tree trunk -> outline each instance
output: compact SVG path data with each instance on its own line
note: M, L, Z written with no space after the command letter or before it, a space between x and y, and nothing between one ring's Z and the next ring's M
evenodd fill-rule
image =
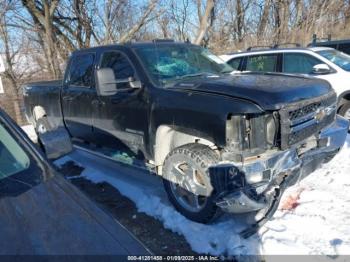
M275 43L281 43L282 40L286 38L289 30L288 27L289 19L290 15L289 14L289 0L276 0L274 4L275 12L274 11L275 21Z
M210 24L210 19L211 21L213 13L215 2L214 4L214 0L207 0L206 4L206 8L204 13L202 16L200 9L201 7L200 2L201 4L201 0L197 0L198 5L197 9L198 7L199 24L199 28L197 32L196 39L195 37L194 44L200 45L199 44L201 43L207 32Z
M49 70L53 77L57 78L61 76L61 71L59 67L57 52L58 47L55 41L55 35L53 29L53 16L55 11L56 11L59 0L51 0L53 1L42 0L40 3L34 0L22 0L22 3L26 8L32 17L35 24L38 30L39 38L43 39L43 48L45 51Z
M243 39L244 20L245 16L243 6L242 6L243 4L241 0L237 0L236 3L236 30L238 41L239 42L241 42Z
M265 0L262 14L258 27L258 29L257 33L259 39L260 38L264 36L265 32L269 19L271 3L271 0Z
M294 27L299 28L301 27L303 19L304 5L303 0L295 0L296 12L296 18L295 22Z

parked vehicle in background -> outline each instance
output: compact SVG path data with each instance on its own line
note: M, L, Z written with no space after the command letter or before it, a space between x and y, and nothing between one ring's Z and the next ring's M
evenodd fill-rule
M266 72L294 74L299 74L314 77L321 79L327 80L335 91L338 97L337 112L342 116L349 120L350 118L350 56L335 49L326 47L290 48L279 48L279 46L256 50L252 49L245 52L228 54L220 57L237 71L242 72L250 71L255 72Z
M344 143L349 123L341 117L336 117L336 96L328 82L314 78L280 75L244 74L231 76L232 68L207 50L192 44L157 40L152 42L105 46L75 51L70 58L64 80L27 84L23 91L27 117L40 133L58 126L64 126L75 141L81 140L87 143L93 143L106 148L123 149L142 161L163 177L164 186L170 200L177 210L190 219L205 223L210 222L222 212L243 213L258 212L256 219L261 222L273 214L276 209L283 190L334 156Z
M27 136L0 108L0 219L1 223L0 232L0 255L133 255L137 254L144 255L150 253L126 229L99 208L82 193L58 174Z
M331 40L331 35L327 36L329 37L325 39L320 39L315 35L313 35L313 39L312 43L309 44L308 47L328 47L333 48L342 52L350 55L350 39L335 40Z

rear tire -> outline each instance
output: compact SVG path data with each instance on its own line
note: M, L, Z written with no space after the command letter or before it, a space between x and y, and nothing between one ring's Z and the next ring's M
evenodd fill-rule
M37 134L42 134L47 132L51 130L51 126L49 122L48 121L47 117L43 117L39 119L38 119L36 123L36 130Z
M208 189L207 185L208 179L210 184L208 168L211 165L218 163L219 159L218 155L211 149L207 146L199 144L188 144L174 149L169 153L164 162L163 173L163 183L169 199L178 212L179 212L187 218L200 223L208 223L213 221L220 215L221 211L214 201L215 195L211 192L210 196L196 195L180 186L176 183L170 181L169 177L180 176L173 173L175 167L178 171L178 166L187 165L186 170L181 174L185 177L190 177L185 174L194 174L192 181L196 180L197 184L199 179L201 183L200 187ZM197 201L192 199L197 198Z

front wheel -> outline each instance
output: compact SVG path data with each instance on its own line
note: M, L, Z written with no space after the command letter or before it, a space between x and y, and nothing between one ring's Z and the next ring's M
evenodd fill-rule
M188 144L174 149L168 155L165 160L163 170L163 178L164 186L170 201L179 212L186 217L194 221L202 223L208 223L212 221L220 214L220 210L214 201L214 197L212 193L212 187L210 183L208 168L219 161L217 154L207 146L199 144Z

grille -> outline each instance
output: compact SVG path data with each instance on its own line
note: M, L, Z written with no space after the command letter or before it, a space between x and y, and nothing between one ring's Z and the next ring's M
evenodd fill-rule
M322 122L313 124L309 126L306 128L301 129L300 131L292 132L291 133L289 136L288 143L289 146L297 143L315 134L316 134L322 129L328 125L333 122L335 114L336 113L333 113L325 118Z
M324 98L324 100L316 102L302 106L302 107L295 110L290 111L289 114L289 119L292 121L302 117L311 113L315 112L318 108L325 107L332 105L334 103L335 103L334 99L336 99L332 96L331 96Z
M281 148L286 149L295 144L302 141L311 136L317 134L322 129L332 123L335 117L336 111L336 95L333 93L315 99L294 103L283 108L279 111L281 122Z

